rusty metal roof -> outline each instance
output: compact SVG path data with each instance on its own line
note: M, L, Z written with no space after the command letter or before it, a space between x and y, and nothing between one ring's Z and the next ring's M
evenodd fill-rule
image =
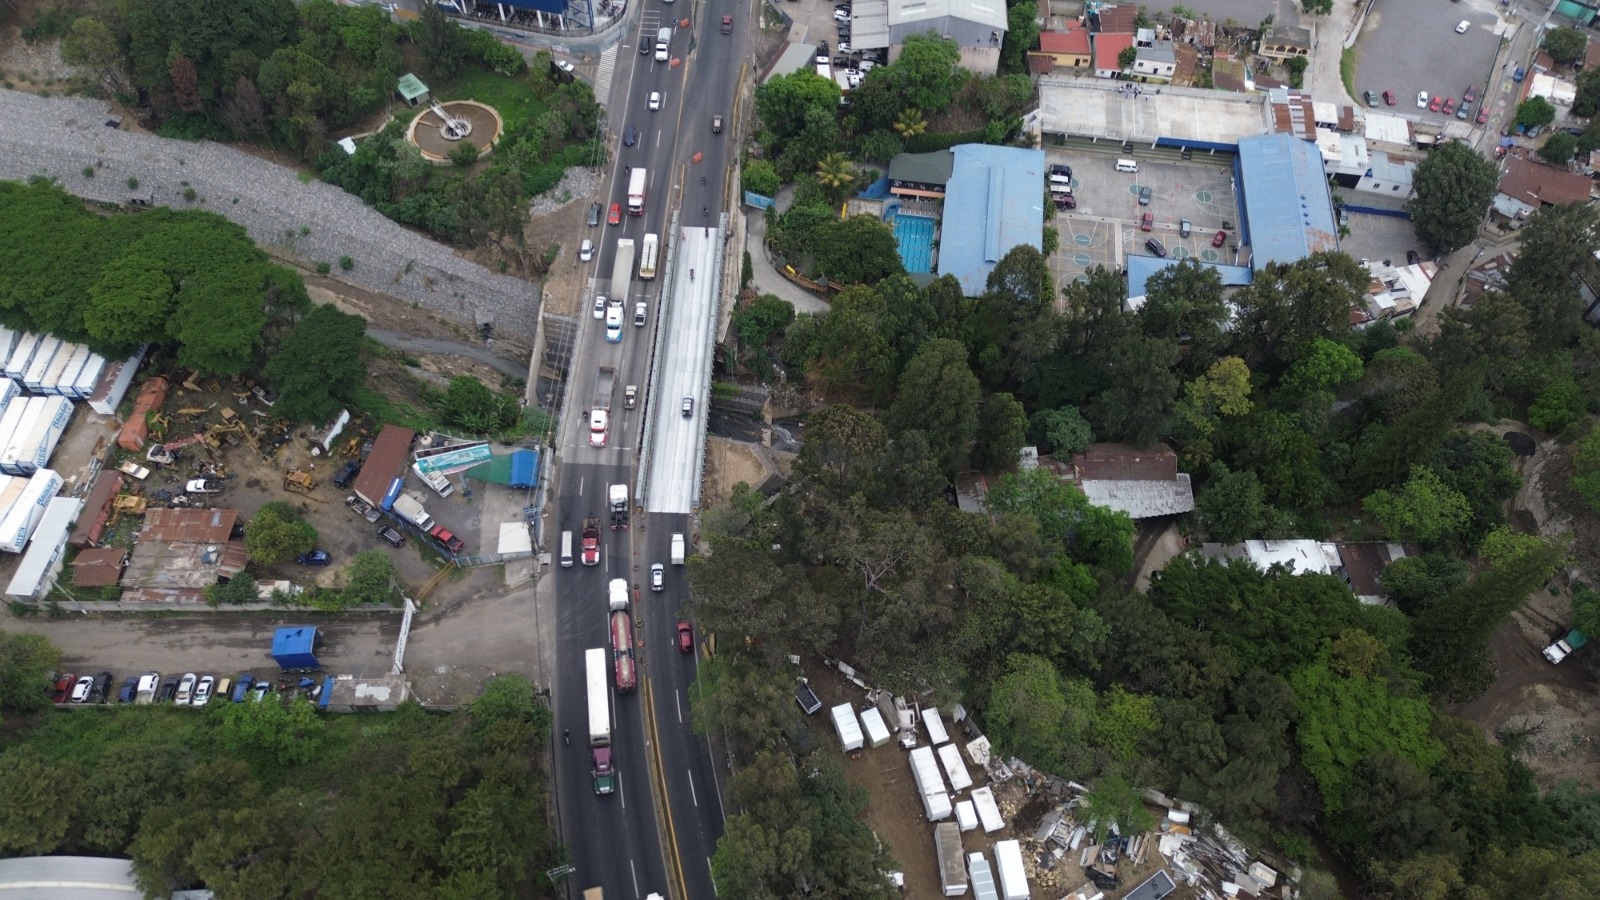
M121 577L123 565L127 557L127 551L118 547L88 549L79 553L72 563L74 567L72 581L75 587L103 587L116 584Z
M238 511L230 509L210 509L202 510L180 509L153 509L146 513L145 522L138 535L139 542L190 543L219 543L228 540L239 517Z

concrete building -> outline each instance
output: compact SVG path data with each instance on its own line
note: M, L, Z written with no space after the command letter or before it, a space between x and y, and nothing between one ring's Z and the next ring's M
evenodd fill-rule
M1135 520L1193 512L1195 504L1189 474L1178 471L1177 455L1170 448L1160 444L1147 448L1108 443L1090 445L1085 452L1072 456L1071 475L1089 501L1098 506L1124 512Z
M1133 69L1134 73L1147 79L1162 80L1169 80L1173 77L1176 67L1176 58L1172 42L1168 40L1157 41L1151 46L1137 48Z
M851 7L853 46L868 48L886 47L893 62L908 36L931 33L954 42L960 50L960 66L978 74L995 75L998 69L1001 45L1008 28L1007 9L1005 4L996 0L856 0Z
M925 153L899 153L890 161L888 174L890 194L898 197L921 200L944 200L955 162L955 155L950 149Z
M1102 78L1116 78L1123 71L1120 58L1122 52L1133 47L1135 37L1131 34L1111 34L1102 33L1094 35L1094 64L1096 76Z
M971 144L952 147L953 165L944 206L937 274L956 276L967 296L977 296L986 290L987 278L994 265L1014 247L1025 244L1037 249L1042 246L1045 154L1040 150Z
M1039 36L1039 48L1030 53L1030 57L1047 59L1052 68L1069 69L1083 69L1089 66L1093 59L1090 32L1085 28L1074 23L1059 31L1042 31Z

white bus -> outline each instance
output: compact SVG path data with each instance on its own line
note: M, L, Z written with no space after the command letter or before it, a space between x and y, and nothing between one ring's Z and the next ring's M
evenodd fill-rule
M658 250L658 235L650 233L644 236L640 253L639 272L639 280L652 280L656 277Z

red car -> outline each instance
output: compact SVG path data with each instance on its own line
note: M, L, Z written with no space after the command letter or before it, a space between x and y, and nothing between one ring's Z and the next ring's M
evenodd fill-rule
M687 621L680 621L677 625L678 646L681 652L686 653L692 653L694 649L694 639L692 627Z
M1452 98L1446 98L1444 102L1442 112L1446 115L1452 115L1455 110L1455 100Z
M1430 112L1439 112L1441 108L1444 98L1440 96L1435 96L1431 101L1428 108L1429 108Z
M1218 230L1211 241L1211 246L1214 248L1220 248L1226 241L1228 236L1226 230Z
M1477 95L1476 90L1476 85L1468 85L1465 90L1463 96L1463 103L1470 103L1474 101Z
M77 682L77 676L72 673L66 673L56 681L52 698L54 703L59 704L67 703L72 690Z
M442 526L436 525L430 529L429 534L436 542L453 554L459 554L464 548L464 542Z
M1154 222L1153 213L1145 212L1142 216L1140 223L1140 230L1147 232L1153 231Z
M1396 99L1394 93L1389 90L1382 91L1382 96L1386 104L1387 105L1392 106L1396 105Z
M607 218L608 225L614 226L620 224L621 218L621 203L613 203L610 206Z
M1488 113L1486 108L1481 107L1475 121L1479 124L1486 124L1488 120Z

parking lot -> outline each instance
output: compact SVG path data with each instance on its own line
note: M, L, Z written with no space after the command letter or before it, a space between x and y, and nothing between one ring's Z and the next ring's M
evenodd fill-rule
M1387 89L1395 94L1396 106L1384 108L1420 121L1441 125L1456 119L1416 106L1418 92L1454 99L1458 105L1467 86L1472 84L1480 98L1494 71L1501 38L1496 32L1509 28L1489 0L1461 3L1446 0L1412 0L1376 4L1363 29L1355 48L1359 58L1354 85L1358 99L1361 92L1371 90L1376 95ZM1470 23L1465 34L1456 34L1455 27L1463 19ZM1476 102L1471 115L1476 117Z
M1340 249L1354 258L1378 261L1390 260L1397 265L1404 265L1407 250L1416 250L1420 253L1426 252L1421 242L1417 239L1411 221L1405 218L1377 215L1350 213L1348 226L1350 234L1340 240Z
M1050 264L1059 285L1084 280L1086 271L1099 264L1112 268L1123 266L1127 254L1148 254L1143 242L1152 236L1160 240L1172 258L1194 256L1206 262L1232 263L1238 261L1231 249L1239 215L1230 166L1220 158L1189 161L1139 159L1139 173L1117 172L1115 157L1079 154L1052 149L1047 152L1047 163L1070 165L1077 208L1059 211L1050 224L1059 231L1059 244ZM1230 239L1220 248L1211 247L1212 237L1227 224ZM1150 234L1138 229L1143 213L1151 212L1155 223ZM1192 231L1188 238L1180 237L1180 221L1188 218ZM1148 207L1138 203L1142 187L1152 190Z

